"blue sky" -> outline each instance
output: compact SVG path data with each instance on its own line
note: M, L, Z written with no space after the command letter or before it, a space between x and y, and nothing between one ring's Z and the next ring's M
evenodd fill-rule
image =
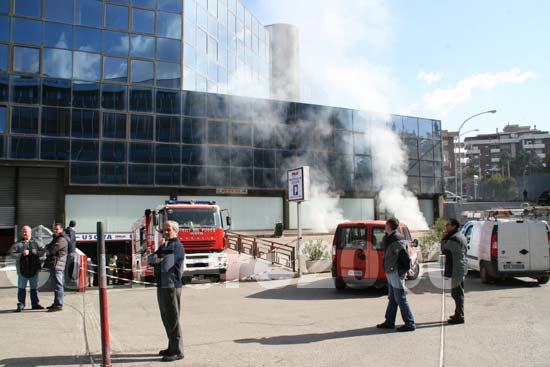
M550 130L550 118L546 112L550 96L550 1L538 0L485 0L479 1L397 0L243 0L244 4L264 25L281 22L294 24L300 27L303 92L303 101L441 119L444 129L456 130L462 121L473 114L486 110L497 109L498 113L483 115L471 120L462 130L480 129L479 133L488 133L504 127L507 123L533 125L540 129Z

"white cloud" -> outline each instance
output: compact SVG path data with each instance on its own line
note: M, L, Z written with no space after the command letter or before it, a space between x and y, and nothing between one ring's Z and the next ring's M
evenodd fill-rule
M442 73L426 72L424 70L420 70L418 74L417 75L417 79L422 80L427 83L430 84L437 82L441 79L443 75Z
M529 79L537 75L530 71L522 71L516 68L505 72L476 74L469 77L458 82L455 87L446 89L440 88L436 89L431 92L424 95L423 100L424 107L428 110L445 116L458 105L469 100L474 90L488 90L493 89L504 83L524 83Z

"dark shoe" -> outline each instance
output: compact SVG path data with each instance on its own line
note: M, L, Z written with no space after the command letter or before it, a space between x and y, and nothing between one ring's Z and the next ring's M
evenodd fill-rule
M44 308L44 307L40 305L35 305L37 306L33 306L32 309L35 310L43 310Z
M395 325L391 325L385 322L382 323L375 326L380 329L394 329L395 327Z
M448 319L448 323L451 324L464 324L465 320L463 318L451 317Z
M397 329L398 332L406 332L415 331L415 327L406 325L404 325L398 328Z
M48 312L53 312L62 311L63 309L63 307L61 306L53 306L48 308Z
M54 307L56 307L56 306L52 304L53 305L51 305L45 308L49 309L48 310Z
M174 361L183 359L185 357L181 354L177 354L175 355L167 355L162 358L162 362L172 362Z
M168 356L169 354L169 349L167 349L159 351L159 356Z
M17 307L15 311L16 312L22 312L24 308L20 307Z

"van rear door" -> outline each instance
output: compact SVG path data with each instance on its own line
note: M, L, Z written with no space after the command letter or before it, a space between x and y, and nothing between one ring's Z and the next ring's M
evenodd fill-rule
M541 222L527 222L526 224L529 228L530 252L530 257L531 265L530 270L537 271L545 271L550 270L550 260L547 228L545 223Z
M338 276L345 278L364 278L367 268L367 227L363 226L343 226L338 228L337 234L336 255L337 272Z
M498 270L509 272L518 271L518 272L531 270L531 259L530 235L529 224L522 222L504 221L498 223Z

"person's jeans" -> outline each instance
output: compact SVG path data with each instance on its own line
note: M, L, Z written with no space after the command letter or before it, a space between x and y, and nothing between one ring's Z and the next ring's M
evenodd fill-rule
M64 269L60 270L50 269L50 277L52 282L54 293L54 297L53 306L58 306L62 307L64 298Z
M455 302L455 311L454 316L455 318L463 320L464 318L464 283L463 278L460 283L456 282L457 283L451 290L451 295Z
M33 308L39 305L38 291L37 286L38 288L38 273L30 278L28 278L20 274L19 273L18 280L18 302L17 306L22 309L25 307L26 295L26 288L28 282L30 285L31 304Z
M385 316L385 322L389 325L395 325L395 321L398 307L399 307L403 321L404 321L405 325L415 328L414 318L407 300L405 287L403 278L399 277L397 272L386 273L388 284L388 303Z

